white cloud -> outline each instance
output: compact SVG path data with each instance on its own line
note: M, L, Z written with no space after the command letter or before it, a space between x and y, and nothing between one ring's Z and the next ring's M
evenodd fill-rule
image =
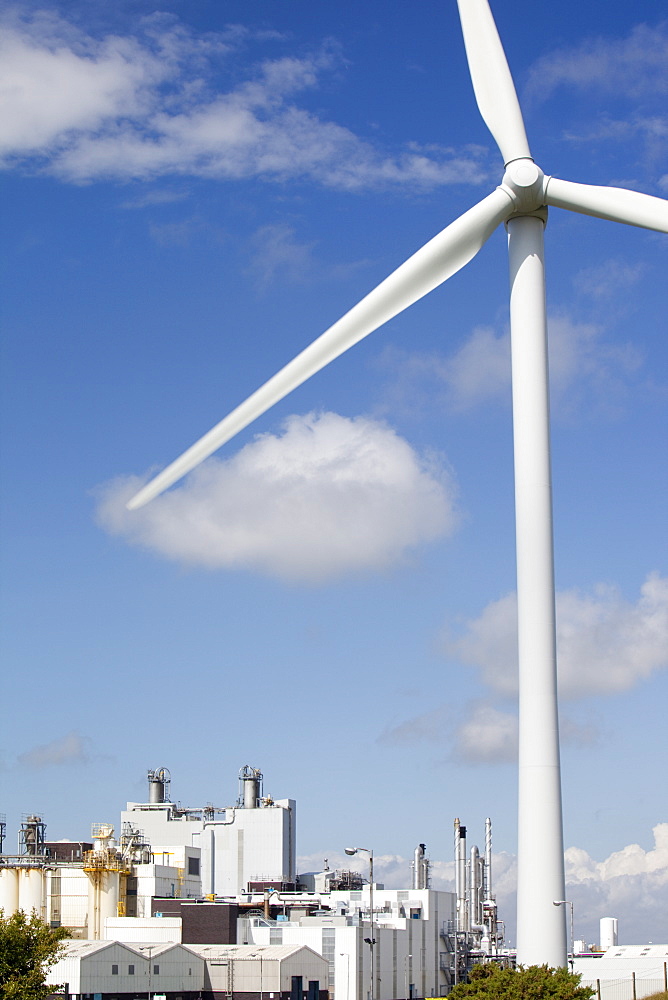
M426 189L448 183L480 183L487 175L482 161L488 153L475 145L456 150L408 146L392 156L384 153L345 128L297 106L299 92L317 87L321 76L337 62L329 48L303 58L286 57L258 63L250 75L223 91L213 80L222 67L233 75L230 54L239 44L252 42L246 30L232 27L224 33L196 36L163 14L144 20L142 34L135 38L110 36L98 41L52 16L39 15L31 19L5 18L0 45L0 92L5 97L0 129L5 164L44 169L68 181L83 182L98 178L149 179L167 175L185 175L223 179L258 178L273 180L301 177L332 187L349 189L408 184Z
M668 890L668 822L662 822L653 827L654 847L646 852L639 844L628 845L600 862L595 861L584 849L571 847L565 851L567 896L572 899L580 932L576 936L586 935L586 939L595 944L598 940L598 923L601 916L618 916L620 941L624 943L644 943L652 940L664 941L668 932L665 907L660 904Z
M448 758L460 763L503 762L515 760L517 756L517 714L502 710L487 701L479 700L467 705L458 705L456 711L450 703L445 703L386 728L378 738L378 743L387 746L407 747L420 744L439 745L452 747Z
M380 744L390 746L411 746L423 743L430 743L435 744L448 742L452 732L455 716L452 710L448 704L443 704L404 721L387 727L377 739Z
M454 759L474 763L512 761L516 760L518 747L518 729L516 716L501 710L485 701L475 704L467 719L456 730L454 742Z
M456 524L453 483L437 461L419 456L409 444L383 423L361 417L350 419L331 413L288 418L282 435L263 434L227 460L211 459L190 475L184 484L138 511L128 512L123 504L140 485L136 477L114 481L101 489L97 515L103 528L134 543L184 563L210 568L247 569L290 580L322 581L350 572L386 569L404 560L412 548L451 532Z
M71 731L67 735L36 747L21 754L17 758L18 764L35 769L41 769L52 766L60 766L75 763L87 763L90 759L90 740L81 736L77 731Z
M534 100L546 100L558 86L569 86L581 89L593 89L636 99L646 95L668 92L668 24L663 23L653 27L643 24L634 27L627 38L617 39L599 37L587 40L574 47L558 49L538 59L531 69L526 91Z
M510 335L508 330L498 333L491 327L476 327L460 348L451 355L410 353L388 348L383 355L382 366L391 372L391 383L386 391L393 405L409 404L414 409L414 401L428 391L430 396L440 398L443 405L456 412L466 411L493 401L511 401ZM602 325L577 322L564 312L553 312L548 319L548 342L552 404L556 415L563 415L586 407L610 412L624 391L628 376L637 370L641 362L638 351L630 345L619 346L606 342ZM587 282L591 296L602 296L605 279L602 270L581 277L582 287ZM633 268L616 267L620 279L631 284L636 274Z
M668 664L668 580L654 573L647 576L636 604L625 600L616 588L601 585L589 596L575 590L560 592L557 596L557 637L560 695L568 698L626 690ZM479 668L487 685L503 695L513 695L517 688L516 595L510 594L487 606L478 618L467 623L465 634L461 638L447 640L446 647L449 654Z
M625 295L639 280L647 267L643 262L633 264L617 259L609 259L600 264L582 269L575 278L574 283L578 290L597 300L614 298Z
M516 761L518 752L518 718L515 705L509 708L500 707L498 697L494 704L488 699L480 699L454 708L451 703L446 703L386 728L376 740L381 745L402 747L423 744L448 747L447 759L460 764L503 764ZM560 716L560 737L563 745L589 746L599 740L599 732L591 723L583 724L561 711Z
M292 282L303 281L313 271L313 261L312 252L315 244L298 242L293 227L282 224L270 224L257 230L251 242L252 257L249 270L254 276L259 287L265 287L279 277Z

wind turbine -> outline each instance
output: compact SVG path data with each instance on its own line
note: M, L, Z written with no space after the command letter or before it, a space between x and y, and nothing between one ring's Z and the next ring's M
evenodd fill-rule
M510 313L512 357L519 659L519 792L517 957L521 964L567 965L565 913L552 902L565 896L558 727L547 355L543 233L549 206L668 233L668 201L624 189L584 185L547 176L532 160L514 84L487 0L458 0L467 57L479 111L501 152L505 166L502 182L495 190L420 249L323 334L135 495L127 507L139 508L174 483L286 395L349 348L452 276L473 258L500 223L507 227L510 264Z

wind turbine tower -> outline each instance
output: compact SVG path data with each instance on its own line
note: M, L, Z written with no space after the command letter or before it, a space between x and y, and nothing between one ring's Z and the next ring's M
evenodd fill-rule
M597 187L558 179L545 174L532 159L514 84L487 0L458 0L467 58L479 110L501 153L506 170L499 187L421 248L323 334L141 490L127 505L137 509L166 489L286 395L363 338L451 277L471 260L501 223L507 228L510 265L510 315L512 355L520 705L519 734L519 800L517 956L522 965L567 966L566 908L553 906L553 901L565 898L556 674L552 512L544 258L544 230L549 206L667 233L668 202L642 193L611 187Z

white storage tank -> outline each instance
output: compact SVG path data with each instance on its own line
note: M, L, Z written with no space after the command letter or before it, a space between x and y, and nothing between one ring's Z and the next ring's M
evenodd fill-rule
M599 941L600 950L604 951L610 948L618 945L618 918L608 917L600 918L600 943Z
M39 918L43 918L44 896L44 871L40 868L20 868L19 872L18 889L18 908L28 915L34 910Z
M15 868L4 867L0 869L0 907L3 911L5 916L11 915L17 911L19 907L19 871Z
M90 939L99 940L103 938L104 934L105 920L109 917L118 917L118 911L120 876L119 871L103 870L89 872L88 915L88 935Z

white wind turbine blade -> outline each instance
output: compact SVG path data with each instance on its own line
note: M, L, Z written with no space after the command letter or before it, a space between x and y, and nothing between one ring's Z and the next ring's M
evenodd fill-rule
M546 177L545 200L547 205L566 209L592 216L654 230L668 234L668 201L646 194L616 187L594 186L562 180L552 177Z
M522 115L514 84L499 35L487 0L458 0L459 11L468 63L477 103L482 117L498 146L506 164L515 159L531 157Z
M456 220L419 250L316 340L138 492L126 505L130 509L141 507L182 477L286 395L359 341L435 288L458 271L474 257L495 229L512 211L512 200L502 188L498 188Z

